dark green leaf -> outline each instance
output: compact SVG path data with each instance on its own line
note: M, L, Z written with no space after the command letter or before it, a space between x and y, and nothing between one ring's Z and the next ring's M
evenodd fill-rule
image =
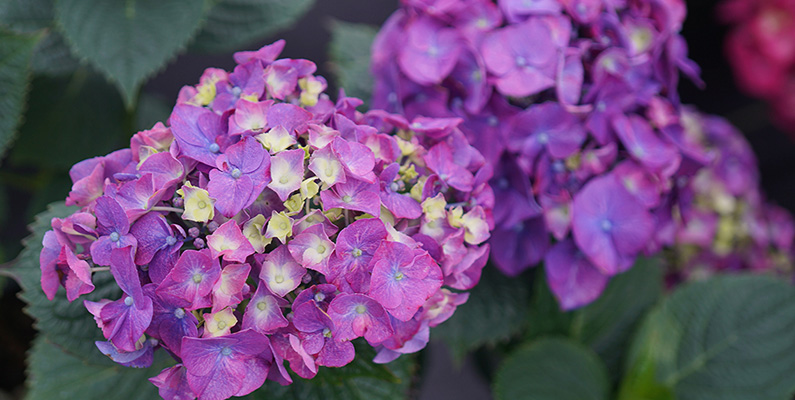
M384 365L374 364L371 360L375 353L369 345L357 346L356 357L352 363L342 368L329 368L321 367L315 377L310 380L306 380L299 377L293 376L294 384L284 387L268 380L264 386L246 398L253 400L294 400L315 399L338 400L368 400L372 399L399 400L407 398L412 377L415 373L416 365L411 355L404 355L391 363Z
M67 207L60 203L55 203L45 212L39 215L31 226L32 235L24 241L25 247L10 269L5 272L16 278L23 290L21 298L28 303L26 312L34 318L39 332L28 361L29 391L26 398L30 400L81 399L93 400L114 399L151 399L157 396L156 388L148 382L147 378L157 375L163 368L173 364L173 360L163 352L155 357L155 362L152 367L145 369L136 369L119 366L100 353L94 344L94 340L104 340L94 320L82 304L82 300L97 300L101 298L116 298L121 294L110 274L96 274L93 279L97 290L69 304L61 287L54 301L48 301L40 287L39 254L42 248L41 241L45 232L49 229L51 218L67 216L75 211L76 207Z
M290 26L309 10L315 0L219 0L212 8L208 14L207 20L191 46L190 50L205 52L219 52L235 50L240 50L245 46L254 41L265 37Z
M61 202L52 204L47 211L37 216L30 228L33 234L24 240L24 249L13 263L9 272L19 283L22 290L21 297L27 304L26 311L35 321L35 325L42 335L50 341L71 352L99 362L106 358L94 346L94 340L102 340L102 336L91 314L84 308L82 300L98 300L102 298L114 299L119 296L120 292L110 274L96 274L93 278L97 290L71 303L66 300L65 291L61 288L53 301L48 300L41 289L40 282L41 274L39 260L44 233L50 229L51 218L68 216L75 211L77 207L67 207Z
M159 97L147 94L143 94L140 98L139 103L137 108L135 126L136 131L146 130L151 129L156 122L163 122L164 124L169 117L172 110L170 105Z
M129 0L122 1L92 0L59 0L55 6L55 18L74 53L85 59L119 86L127 105L132 106L140 85L150 76L162 67L184 47L200 27L208 7L206 0Z
M67 353L41 335L35 342L29 356L29 389L26 400L103 400L107 399L130 400L146 400L158 398L157 389L146 379L157 375L162 369L174 364L172 359L161 351L156 356L152 367L144 369L127 368L116 364L105 357L107 361L95 362L82 357Z
M335 84L340 88L344 88L348 96L360 98L367 101L372 94L373 80L370 71L370 52L372 43L379 28L370 25L351 23L340 21L333 21L331 25L330 61L334 77Z
M55 75L63 75L74 72L80 65L80 61L73 56L63 37L60 33L53 31L49 31L39 44L34 53L31 66L34 72L40 74Z
M415 371L416 365L412 356L403 356L389 364L376 364L371 361L376 352L368 345L357 342L356 351L356 357L353 362L342 368L320 368L317 375L309 381L293 375L294 384L284 387L270 382L247 397L252 400L261 399L275 400L326 399L356 400L375 399L404 399L408 391L411 378Z
M571 327L571 337L588 346L601 356L611 373L618 375L621 371L621 365L628 342L646 311L654 305L661 295L663 283L662 270L657 259L642 258L628 271L612 278L604 292L594 303L574 312ZM613 376L617 380L619 376Z
M0 25L8 28L17 32L29 33L52 26L53 14L53 0L4 0L0 5Z
M69 79L61 78L40 78L34 79L25 122L20 128L20 138L10 155L10 162L17 166L30 166L67 170L75 163L84 159L107 154L112 151L128 145L128 137L121 125L126 115L123 103L111 86L98 77L90 76L82 69Z
M31 63L32 68L34 72L52 75L70 73L79 67L79 61L73 57L61 34L54 28L53 11L53 0L7 0L0 3L0 24L18 32L31 32L39 30L44 31L44 36L35 49Z
M571 323L572 313L566 313L561 310L546 281L546 275L543 268L540 266L535 270L532 298L529 308L528 317L528 327L525 332L525 337L527 341L546 336L563 336L568 335Z
M497 373L494 384L494 391L496 400L519 400L523 399L544 400L607 400L609 393L609 384L605 367L596 355L590 350L575 342L565 339L548 338L537 341L528 347L517 351L504 361Z
M528 319L529 285L525 276L510 278L503 275L492 265L487 265L484 269L480 283L470 291L470 296L467 302L458 307L456 311L450 319L432 330L432 338L436 339L440 338L447 343L455 359L461 361L466 353L480 346L506 340L522 331Z
M34 48L42 36L38 34L19 34L8 32L0 29L0 94L0 143L0 157L1 159L16 136L17 128L22 115L25 104L25 99L29 85L29 67Z
M630 351L628 372L622 384L620 399L738 400L763 399L791 399L795 389L795 337L792 333L795 328L795 289L789 284L771 277L755 276L721 276L702 282L688 284L680 288L658 306L647 316L634 340Z

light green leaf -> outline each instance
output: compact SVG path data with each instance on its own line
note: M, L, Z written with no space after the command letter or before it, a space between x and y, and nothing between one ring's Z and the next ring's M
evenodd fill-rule
M574 312L570 332L572 338L586 345L599 354L616 380L620 373L628 342L640 323L642 317L656 302L662 294L663 284L662 270L657 259L640 258L630 270L612 278L602 295L593 303Z
M378 30L375 26L337 21L331 21L330 63L334 76L334 81L338 88L344 88L348 96L355 97L368 101L372 95L373 79L369 69L371 46Z
M461 361L468 352L486 344L495 344L501 341L506 341L522 331L528 320L528 312L530 285L526 275L513 278L506 277L490 264L485 267L479 284L472 289L468 301L457 308L452 317L431 331L431 338L445 341L455 359Z
M59 0L55 6L55 18L73 52L86 60L118 85L128 106L132 107L140 85L184 48L200 27L208 7L207 0Z
M0 159L4 155L16 136L18 124L22 116L29 84L29 66L33 51L42 35L36 34L17 34L0 30L0 94L0 143Z
M792 333L795 328L795 289L789 284L771 277L755 276L721 276L702 282L687 284L676 291L647 316L634 340L630 351L628 372L623 382L619 398L623 400L647 399L712 400L791 399L795 389L795 337Z
M241 50L252 42L258 40L290 26L308 11L313 4L315 0L218 0L208 14L207 21L190 47L190 51L213 52L219 52L235 50Z
M84 70L80 70L69 79L43 77L34 79L24 124L20 128L20 137L10 154L10 163L16 166L28 166L67 170L75 163L84 159L107 154L112 151L129 145L129 136L124 131L122 124L126 116L124 106L114 89L100 78L90 75Z
M605 367L593 352L572 340L551 338L538 340L530 346L516 351L504 361L497 373L494 384L494 392L496 400L519 400L523 399L544 400L608 400L609 384Z

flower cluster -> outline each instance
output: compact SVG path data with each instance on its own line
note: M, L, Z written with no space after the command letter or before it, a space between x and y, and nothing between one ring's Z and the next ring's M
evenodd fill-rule
M744 271L769 272L791 276L795 249L793 242L795 235L795 222L789 212L777 206L765 202L760 186L756 159L749 145L739 131L722 118L703 115L693 110L684 109L683 113L684 133L693 150L709 154L712 160L708 166L699 170L694 177L679 187L679 201L675 206L674 217L663 230L673 235L676 245L671 248L672 267L669 271L669 283L673 284L685 280L703 278L719 272Z
M597 298L611 276L630 268L640 252L654 253L665 245L657 234L659 215L670 214L673 183L688 174L687 166L700 162L683 154L679 131L677 86L680 70L698 82L698 67L686 58L686 46L679 32L686 13L683 0L588 0L488 1L403 0L403 7L389 18L372 46L372 68L376 78L373 106L411 116L462 118L462 130L496 170L492 182L498 206L494 211L495 229L491 243L494 263L506 274L515 275L543 260L549 285L565 310L585 305Z
M726 39L726 52L738 84L744 92L767 101L772 107L775 117L783 128L795 135L795 39L795 2L790 0L727 0L721 5L720 13L723 20L733 26Z
M448 319L478 280L488 257L493 195L488 184L492 171L457 127L459 120L419 118L412 121L380 111L361 113L355 110L363 102L341 95L336 104L325 94L326 80L313 74L317 66L308 60L277 59L285 43L280 41L254 52L237 52L234 72L206 69L198 86L184 87L167 123L133 135L130 148L77 163L69 172L74 183L66 203L82 207L69 217L52 220L52 230L45 233L41 255L42 287L50 300L62 284L69 302L93 290L92 274L110 272L122 293L119 298L84 302L108 342L96 342L101 351L123 366L150 366L154 349L165 348L178 363L151 379L165 399L218 399L250 393L269 379L285 384L292 382L283 361L300 377L312 378L320 366L341 367L354 360L354 339L361 337L377 350L376 362L389 362L401 354L419 351L429 340L429 329Z

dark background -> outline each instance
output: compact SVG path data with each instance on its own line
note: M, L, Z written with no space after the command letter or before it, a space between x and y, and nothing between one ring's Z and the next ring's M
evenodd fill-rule
M723 41L728 27L719 23L715 15L716 1L689 1L689 13L683 32L690 49L690 57L701 66L706 88L702 90L686 80L679 86L683 103L694 105L705 112L726 117L743 131L757 155L762 178L762 185L769 199L793 211L795 206L795 142L772 125L765 105L740 93L734 83L732 73L723 52ZM398 6L398 0L317 0L312 10L307 14L290 30L250 45L251 50L280 38L288 40L283 57L311 59L317 63L320 75L331 77L328 62L329 27L331 19L380 25ZM10 393L18 396L24 377L24 355L33 333L29 320L21 311L22 304L14 296L18 289L14 283L6 280L0 307L3 320L0 327L0 400ZM471 362L466 362L461 370L452 365L446 350L442 345L432 342L425 356L428 362L420 392L420 399L481 399L489 397L489 389L484 380L475 373ZM230 70L235 66L230 54L216 55L182 55L146 85L144 91L158 96L167 104L173 104L181 86L195 84L206 67L217 67ZM0 236L5 243L17 242L26 235L26 226L30 216L39 212L42 205L31 205L31 199L23 193L10 192L9 197L10 207ZM51 200L63 199L66 191ZM330 93L336 93L336 88L331 84ZM14 254L6 254L6 260Z

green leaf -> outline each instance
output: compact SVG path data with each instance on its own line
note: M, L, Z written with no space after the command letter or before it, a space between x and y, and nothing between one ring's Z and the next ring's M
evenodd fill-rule
M373 80L370 71L370 54L371 46L379 28L369 25L344 22L334 20L331 25L330 60L330 64L334 77L335 84L340 88L344 88L348 96L360 98L367 101L372 94Z
M165 101L159 97L145 93L140 98L139 103L137 108L135 126L136 131L147 130L152 128L155 123L160 122L164 123L169 117L172 110L171 106Z
M140 85L150 76L162 67L182 49L199 29L208 8L207 0L114 0L59 0L55 6L55 18L74 53L85 59L118 85L128 106L132 107Z
M10 161L12 165L67 170L75 163L84 159L106 154L121 147L127 147L129 138L122 128L122 123L126 115L123 103L112 87L98 77L89 74L84 70L79 70L76 74L68 79L42 77L34 79L24 124L20 128L20 137L10 155Z
M29 390L25 400L69 400L73 399L94 400L116 399L121 400L145 400L158 398L157 389L146 379L157 375L162 369L174 364L173 360L162 351L155 355L155 361L151 367L144 369L127 368L114 363L105 356L106 362L95 362L84 357L67 353L41 335L35 341L28 360ZM99 353L95 347L94 352Z
M32 58L31 65L34 72L52 75L56 75L70 73L79 67L79 61L73 57L61 34L54 29L53 0L7 0L0 3L0 24L14 31L22 33L28 33L40 30L44 36L36 47Z
M593 352L572 340L551 338L537 341L530 346L517 351L505 360L497 373L494 384L495 400L519 400L523 399L544 400L607 400L609 393L609 384L605 367Z
M543 266L537 266L535 271L532 298L528 313L528 327L525 332L525 340L528 341L542 337L549 336L567 336L571 325L572 313L563 312L547 284L545 272Z
M53 19L53 0L4 0L0 5L0 25L17 32L24 33L30 33L42 29L50 27Z
M574 312L570 332L572 338L586 345L599 354L616 380L618 379L627 344L640 323L642 317L657 301L662 294L663 284L662 269L657 259L640 258L629 271L613 277L602 295L593 303Z
M220 52L238 50L254 41L258 40L288 27L294 23L311 8L315 0L218 0L208 14L206 22L190 47L190 51L211 52Z
M29 66L33 51L42 35L36 34L17 34L0 30L0 93L3 93L0 97L0 159L4 155L16 136L17 127L22 116L29 84Z
M24 248L7 272L18 281L22 290L20 298L27 303L26 311L34 320L34 324L42 336L72 353L100 361L106 358L94 346L94 340L104 340L91 315L84 307L82 300L91 300L96 301L102 298L116 298L120 292L110 274L96 274L93 278L96 287L95 291L71 303L66 300L65 291L61 288L53 301L48 300L41 289L40 282L41 274L39 260L44 233L50 229L50 220L55 217L65 217L76 211L77 207L67 207L61 202L51 204L47 211L37 216L30 228L32 235L23 240Z
M49 31L39 44L35 50L31 64L33 71L38 74L44 74L54 76L70 74L80 67L80 62L71 52L62 35L53 31Z
M307 380L293 375L293 384L286 386L281 386L273 382L269 381L261 388L245 398L252 400L294 400L315 399L338 400L368 400L373 399L400 400L407 399L412 376L416 374L416 363L411 355L405 355L390 363L384 365L376 364L371 361L375 353L371 346L366 345L356 347L356 357L352 363L340 368L331 368L321 367L314 378Z
M771 277L755 276L721 276L702 282L688 284L680 288L658 306L647 316L634 340L630 351L628 372L622 384L619 399L737 400L764 399L791 399L795 389L795 337L792 333L795 328L795 289L788 283Z
M432 338L436 339L441 338L448 345L454 358L459 361L470 351L478 347L489 344L493 345L509 339L522 331L528 319L528 310L530 286L525 275L513 278L506 277L492 265L488 265L484 268L480 283L471 290L468 301L459 307L451 318L432 330Z

